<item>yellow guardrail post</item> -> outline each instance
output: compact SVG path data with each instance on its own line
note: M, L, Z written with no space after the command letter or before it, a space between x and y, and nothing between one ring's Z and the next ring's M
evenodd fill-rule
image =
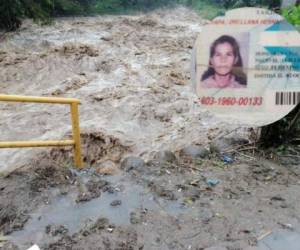
M74 143L74 147L75 163L77 167L81 168L82 166L81 152L80 135L79 121L78 117L79 117L78 107L78 103L73 103L69 106L71 107L72 127Z
M40 103L63 104L69 104L70 106L72 126L73 140L48 141L22 141L4 142L0 142L0 148L7 148L30 147L42 147L63 146L73 146L74 150L74 159L76 167L81 168L83 165L81 155L80 131L79 122L79 117L78 106L80 103L79 99L70 98L42 97L27 96L9 95L0 95L0 101L11 102L25 102Z

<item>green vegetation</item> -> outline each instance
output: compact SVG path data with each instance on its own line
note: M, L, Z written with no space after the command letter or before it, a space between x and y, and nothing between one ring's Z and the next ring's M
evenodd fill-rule
M93 5L93 0L7 0L3 0L0 4L0 29L5 29L9 31L17 29L21 24L22 18L27 17L31 18L34 20L43 24L51 22L51 17L56 16L81 15L89 13Z
M297 138L297 134L298 136L300 132L300 104L298 104L298 106L282 119L274 123L267 126L262 127L261 133L260 142L263 146L267 147L280 145L284 143L289 143Z
M286 18L287 21L296 26L300 27L300 5L296 6L293 6L289 8L287 8L282 11L282 15Z
M0 3L0 29L13 30L17 29L20 26L22 18L27 17L31 18L40 23L49 23L52 17L59 16L84 15L105 14L126 14L138 11L143 11L152 10L158 7L168 6L169 7L179 4L191 7L199 12L199 14L206 18L211 18L224 13L227 9L246 6L261 6L271 8L278 8L280 4L280 0L2 0ZM294 20L296 15L299 15L299 8L287 14L290 19Z
M184 4L182 5L188 6L194 9L204 18L208 19L212 19L217 16L225 14L226 10L226 8L223 2L226 2L224 1L216 1L218 0L212 1L201 1L197 0L187 1L182 0L184 1L179 1L179 4Z

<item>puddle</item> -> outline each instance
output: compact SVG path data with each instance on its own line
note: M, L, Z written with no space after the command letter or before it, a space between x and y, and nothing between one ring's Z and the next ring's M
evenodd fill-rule
M120 176L104 177L117 191L113 193L102 192L101 196L88 202L84 202L76 203L77 193L73 192L66 195L61 195L57 189L52 192L58 194L51 200L49 204L39 207L34 213L30 214L31 218L25 225L23 230L12 233L11 238L13 243L20 247L20 249L25 249L34 243L40 246L50 243L58 237L53 237L45 233L45 229L47 225L62 225L68 229L68 234L73 234L79 231L88 223L95 221L100 217L105 217L112 223L119 225L126 225L130 224L130 213L138 209L143 209L159 211L175 216L186 212L190 209L182 207L178 201L168 201L161 199L155 198L148 190L141 186L133 183ZM121 205L113 207L109 204L116 200L121 200ZM90 178L86 174L81 176L83 182L85 182Z
M268 249L277 250L287 249L287 245L289 250L299 250L300 248L300 233L296 231L291 231L280 229L276 230L269 235L265 238L260 241L259 240L258 246L262 248L267 247Z

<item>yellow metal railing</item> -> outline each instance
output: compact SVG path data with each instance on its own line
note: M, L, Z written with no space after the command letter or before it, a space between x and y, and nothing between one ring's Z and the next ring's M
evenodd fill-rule
M79 99L70 98L42 97L25 96L9 95L0 95L0 101L11 102L24 102L39 103L62 104L69 104L70 106L72 125L73 140L48 141L26 141L0 142L0 148L7 148L30 147L42 147L63 146L74 146L74 157L75 165L79 168L83 167L81 156L80 134L78 106L80 103Z

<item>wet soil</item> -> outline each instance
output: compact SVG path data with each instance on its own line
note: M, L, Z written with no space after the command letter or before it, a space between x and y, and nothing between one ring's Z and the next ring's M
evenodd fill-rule
M292 170L296 166L282 165L278 162L269 160L256 155L247 154L251 159L235 154L233 163L229 164L216 154L210 153L204 158L191 159L175 152L172 162L168 161L170 157L154 158L135 168L121 168L125 163L117 165L119 171L117 175L108 175L98 174L94 167L80 171L60 165L44 165L43 161L38 161L40 165L25 167L1 178L1 209L0 218L1 231L9 238L1 249L25 249L35 243L43 249L205 249L213 246L224 247L224 249L244 249L250 246L256 246L260 237L268 231L283 228L287 225L299 225L299 194L300 182L299 175ZM165 152L158 155L166 155ZM212 184L212 180L218 181Z

